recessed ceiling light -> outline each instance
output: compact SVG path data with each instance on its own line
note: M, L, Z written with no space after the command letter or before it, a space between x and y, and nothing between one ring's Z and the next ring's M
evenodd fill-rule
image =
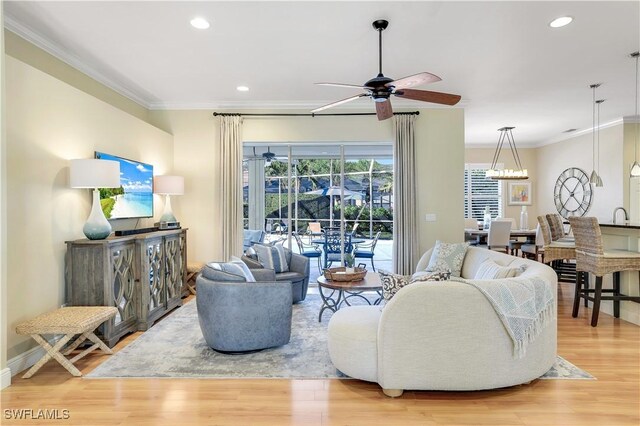
M199 29L207 29L210 27L210 23L205 19L201 17L196 17L191 20L190 23L194 28Z
M237 91L244 92L249 91L249 87L245 86L237 86Z
M567 25L573 21L573 18L569 16L563 16L565 17L560 17L555 19L549 23L549 26L553 28L557 28L562 27Z

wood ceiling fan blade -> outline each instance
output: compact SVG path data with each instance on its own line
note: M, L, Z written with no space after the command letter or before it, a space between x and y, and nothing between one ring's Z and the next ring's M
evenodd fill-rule
M461 96L447 93L429 91L409 89L398 90L395 94L397 97L409 99L433 103L448 105L455 105L461 100Z
M372 88L360 85L349 84L335 83L330 83L322 82L320 83L313 83L317 85L328 86L336 87L355 88L369 90Z
M385 120L392 117L393 116L393 112L390 100L388 98L386 101L382 102L375 102L377 116L379 121Z
M314 113L346 103L360 98L363 97L369 96L370 95L364 93L341 100L328 104L313 110L310 112Z
M386 87L393 86L397 89L400 89L412 87L428 83L434 83L442 80L441 78L433 74L426 72L421 73L417 74L398 79L386 84Z

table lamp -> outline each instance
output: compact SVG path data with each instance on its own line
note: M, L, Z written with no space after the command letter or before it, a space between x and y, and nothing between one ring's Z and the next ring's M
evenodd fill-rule
M98 240L107 238L110 234L112 229L101 208L99 188L115 188L120 187L120 165L117 161L94 159L77 159L71 160L70 167L70 186L73 188L93 188L93 199L91 212L83 228L83 231L86 237L91 240Z
M177 220L172 211L170 199L171 195L184 195L184 177L180 176L175 176L163 175L163 176L154 176L154 193L156 194L165 195L165 202L164 211L159 221L160 223L177 222Z

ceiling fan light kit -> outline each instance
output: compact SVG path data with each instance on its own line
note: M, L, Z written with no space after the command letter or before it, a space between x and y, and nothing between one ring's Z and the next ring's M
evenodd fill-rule
M639 72L638 65L640 54L640 52L637 51L630 54L631 58L635 59L635 110L634 114L635 124L635 138L636 138L634 146L634 161L631 167L630 172L630 177L640 177L640 164L638 161L638 146L640 138L640 118L638 114L640 97L639 86Z
M496 180L524 180L528 179L528 170L523 168L516 146L512 131L516 127L503 127L497 130L501 133L500 134L497 146L490 169L486 171L486 177ZM517 169L497 169L497 163L505 140L508 141Z
M315 83L319 85L362 89L366 92L325 105L311 111L313 113L318 112L356 100L363 97L374 99L378 120L385 120L393 116L393 111L390 99L392 95L401 98L453 106L460 101L461 96L445 93L411 89L409 88L427 83L432 83L442 80L437 75L425 72L395 80L385 76L382 71L382 32L388 27L389 22L381 19L371 23L379 36L379 74L362 85L335 83Z

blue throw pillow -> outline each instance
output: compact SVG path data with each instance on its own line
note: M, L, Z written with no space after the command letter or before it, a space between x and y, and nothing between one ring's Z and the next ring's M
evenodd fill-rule
M274 270L276 273L289 272L289 267L287 261L287 257L283 246L280 245L271 246L256 244L253 247L256 252L260 264L265 268Z

